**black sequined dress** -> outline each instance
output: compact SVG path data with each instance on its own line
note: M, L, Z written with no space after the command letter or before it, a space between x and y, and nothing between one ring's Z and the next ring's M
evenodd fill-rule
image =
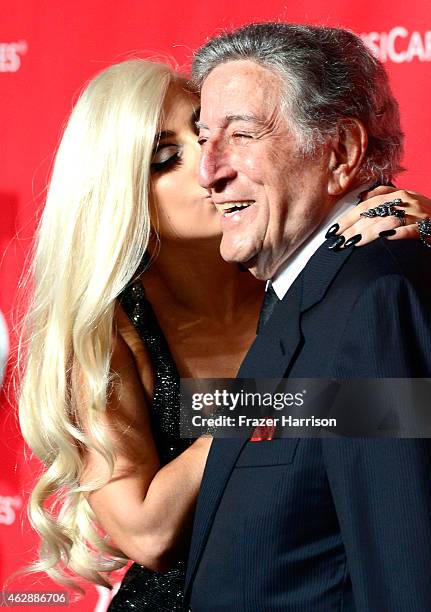
M151 306L146 298L144 288L138 280L126 288L120 297L121 305L133 324L149 353L155 373L155 386L151 416L153 433L162 466L169 462L190 446L193 440L180 438L179 414L180 406L180 394L179 375L168 346ZM132 611L174 612L183 610L183 595L185 572L185 561L179 561L172 569L165 573L157 573L135 562L128 570L117 593L112 600L108 610L112 612Z

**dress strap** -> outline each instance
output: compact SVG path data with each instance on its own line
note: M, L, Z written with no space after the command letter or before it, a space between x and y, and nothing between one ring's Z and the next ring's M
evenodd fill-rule
M180 379L178 371L166 339L160 327L152 307L146 296L142 282L138 280L128 286L118 298L123 308L147 349L155 372L155 384L151 414L153 428L161 462L165 463L171 460L191 444L189 440L180 438Z

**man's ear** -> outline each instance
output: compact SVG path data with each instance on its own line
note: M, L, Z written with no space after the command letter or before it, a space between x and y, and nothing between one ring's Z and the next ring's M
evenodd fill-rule
M344 118L339 123L337 133L330 142L330 152L328 166L329 173L328 184L328 194L336 196L345 193L352 184L354 179L360 168L365 154L368 142L367 132L362 122L355 118Z

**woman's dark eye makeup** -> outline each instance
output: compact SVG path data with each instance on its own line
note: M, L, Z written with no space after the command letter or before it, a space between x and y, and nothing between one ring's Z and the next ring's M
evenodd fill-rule
M177 144L165 143L163 144L159 144L154 153L151 164L151 170L154 172L158 172L165 171L181 163L181 146Z

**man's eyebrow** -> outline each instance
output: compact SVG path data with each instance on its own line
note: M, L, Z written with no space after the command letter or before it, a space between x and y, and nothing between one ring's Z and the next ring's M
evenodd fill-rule
M224 124L228 125L233 122L240 121L251 123L259 126L264 124L264 121L253 115L244 114L246 115L238 114L234 114L232 115L227 115L224 119ZM197 129L209 129L207 125L197 120L196 125Z

